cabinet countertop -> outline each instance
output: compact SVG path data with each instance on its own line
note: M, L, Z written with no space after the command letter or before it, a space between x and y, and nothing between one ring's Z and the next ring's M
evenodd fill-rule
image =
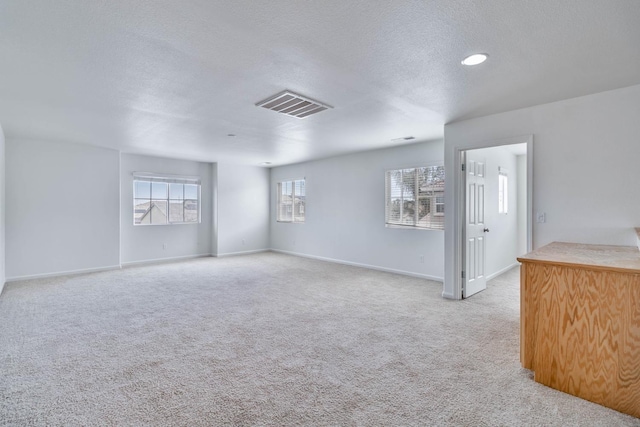
M619 271L630 273L640 273L640 250L634 246L616 246L554 242L533 251L516 259L520 262L543 263L590 268L601 270Z

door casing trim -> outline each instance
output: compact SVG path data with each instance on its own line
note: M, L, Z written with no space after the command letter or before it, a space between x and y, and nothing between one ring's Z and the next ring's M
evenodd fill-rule
M465 178L462 168L464 154L470 150L525 143L527 144L527 205L526 214L527 218L526 222L527 226L527 251L531 252L534 246L533 235L533 134L528 135L512 137L500 139L483 141L468 148L454 147L454 162L456 182L454 186L454 231L454 242L456 242L454 254L455 280L452 296L446 295L455 299L462 299L463 284L462 273L465 261L463 253L465 194Z

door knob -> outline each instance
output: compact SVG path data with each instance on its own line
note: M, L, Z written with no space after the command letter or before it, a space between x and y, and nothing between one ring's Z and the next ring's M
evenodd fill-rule
M485 232L489 232L490 230L488 228L484 228L483 232L484 231Z

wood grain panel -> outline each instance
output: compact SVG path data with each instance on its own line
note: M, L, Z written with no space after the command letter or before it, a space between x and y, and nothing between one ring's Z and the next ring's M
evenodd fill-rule
M536 263L524 263L523 268L521 290L525 293L521 297L522 310L521 360L523 367L535 370L536 381L554 388L635 416L640 417L640 275Z
M521 290L520 294L521 302L521 333L520 337L521 353L520 352L522 366L527 369L534 370L535 342L536 337L537 293L534 288L534 284L538 282L535 276L543 269L537 269L529 263L524 263L521 267L521 277L520 282Z

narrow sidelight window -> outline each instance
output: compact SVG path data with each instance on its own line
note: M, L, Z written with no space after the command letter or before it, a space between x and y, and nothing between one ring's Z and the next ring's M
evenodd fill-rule
M499 180L498 182L499 186L498 193L498 201L499 205L498 208L498 212L506 214L508 213L508 176L507 171L503 168L499 167L499 172L498 176Z

